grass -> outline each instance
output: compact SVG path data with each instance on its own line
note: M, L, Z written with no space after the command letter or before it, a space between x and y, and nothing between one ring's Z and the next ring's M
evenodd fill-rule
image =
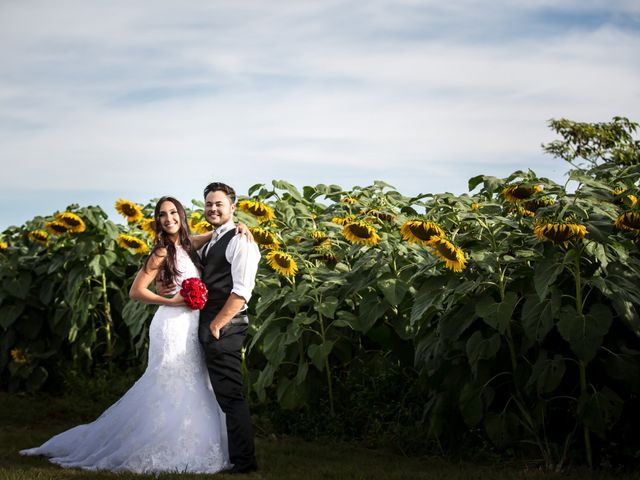
M259 436L256 441L260 471L239 477L251 479L305 480L350 479L429 479L446 480L479 479L581 479L632 479L640 476L618 475L578 470L561 473L551 473L521 464L489 465L451 462L441 458L404 456L380 449L369 449L354 443L328 442L309 442L298 439L270 434ZM89 387L76 395L24 394L11 394L0 392L0 480L79 479L208 479L238 478L234 475L163 474L158 476L86 471L75 469L63 469L40 457L24 457L17 454L20 449L37 446L54 434L80 423L91 421L120 395L126 385L115 387L95 382Z

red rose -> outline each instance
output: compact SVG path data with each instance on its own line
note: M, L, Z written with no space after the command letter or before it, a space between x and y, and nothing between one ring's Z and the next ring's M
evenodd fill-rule
M198 277L194 277L183 280L182 287L180 291L181 296L184 298L186 304L189 308L201 310L204 306L207 300L208 291L204 283Z

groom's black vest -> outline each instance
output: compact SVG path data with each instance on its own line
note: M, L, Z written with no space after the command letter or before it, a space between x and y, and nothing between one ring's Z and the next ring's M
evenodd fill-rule
M226 250L229 243L236 233L236 229L234 228L227 232L210 247L206 256L202 258L203 269L202 276L202 280L205 284L208 290L208 300L205 308L209 309L214 308L218 310L222 308L231 293L233 286L233 280L231 272L231 265L226 258Z

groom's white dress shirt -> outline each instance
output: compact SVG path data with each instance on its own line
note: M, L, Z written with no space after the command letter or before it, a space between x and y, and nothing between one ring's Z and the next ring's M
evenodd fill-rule
M253 289L255 285L255 280L260 259L260 252L256 243L251 243L242 235L235 235L230 241L225 252L225 258L231 265L231 271L233 282L233 287L231 293L234 293L241 297L248 303ZM199 252L201 257L206 254L216 241L224 235L230 230L236 228L234 222L230 221L216 229L210 241L201 248Z

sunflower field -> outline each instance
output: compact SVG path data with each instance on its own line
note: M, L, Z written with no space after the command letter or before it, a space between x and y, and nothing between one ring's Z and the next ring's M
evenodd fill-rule
M565 464L609 465L638 464L640 452L640 300L640 142L634 138L638 124L617 116L611 122L590 124L554 119L549 125L559 138L542 148L569 165L566 186L538 176L532 171L518 171L505 178L481 175L468 180L469 194L426 194L408 198L384 182L346 190L338 185L294 186L284 181L255 185L238 201L237 220L247 223L263 253L251 307L252 328L245 353L248 392L255 409L276 429L298 434L377 439L417 452L473 449L499 455L535 457L548 468L560 469ZM0 381L4 389L37 391L63 381L68 371L91 373L96 368L120 369L145 362L148 324L155 308L128 300L128 288L153 241L153 201L143 205L119 199L115 209L128 220L127 225L113 223L99 206L75 206L3 231L0 242ZM189 222L194 233L208 230L200 201L193 201Z

